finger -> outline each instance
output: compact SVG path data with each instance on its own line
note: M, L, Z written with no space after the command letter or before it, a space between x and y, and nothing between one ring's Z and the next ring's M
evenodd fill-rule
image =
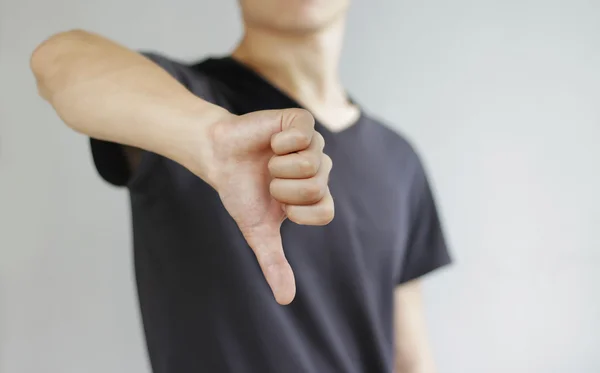
M307 179L283 179L277 178L272 180L270 184L270 192L273 198L279 202L284 204L299 205L310 205L319 202L325 195L327 191L327 184L330 171L332 167L331 159L327 155L323 154L321 160L321 165L317 173L314 177Z
M328 190L324 198L316 204L310 205L285 205L285 211L288 219L298 224L303 225L321 226L329 224L333 219L335 215L334 201L329 190Z
M243 142L246 146L249 144L258 148L269 145L276 136L284 132L291 132L280 138L283 141L277 141L279 147L288 147L293 149L287 152L301 151L305 149L309 146L314 130L314 119L310 113L303 109L295 109L273 110L263 110L249 113L239 116L231 116L238 119L234 120L238 125L235 131L224 130L225 136L233 138L233 141L238 141ZM229 127L224 127L216 126L217 129L223 128L227 129Z
M307 149L310 145L313 137L315 121L313 116L307 111L303 109L288 109L281 112L281 131L272 136L271 141L271 147L274 153L278 155L288 154L294 152L298 152Z
M292 302L295 296L296 289L293 271L284 254L281 237L279 229L273 229L269 230L261 228L262 229L254 229L252 232L244 234L247 241L254 252L258 262L267 282L271 289L277 302L282 305L286 305Z
M295 153L283 155L277 155L271 158L268 167L270 173L273 178L292 179L301 179L310 178L316 175L321 165L321 158L324 145L324 140L321 134L315 133L309 147L305 150Z

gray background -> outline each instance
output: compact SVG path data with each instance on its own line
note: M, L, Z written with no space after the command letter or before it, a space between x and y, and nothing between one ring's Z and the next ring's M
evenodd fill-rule
M342 69L344 81L360 102L410 136L421 152L431 175L457 263L451 270L432 275L426 283L427 319L440 373L589 373L600 372L600 196L600 2L596 0L430 0L412 1L356 0L351 11ZM127 192L107 187L94 172L86 139L68 130L37 96L28 66L29 54L39 42L54 32L77 27L99 32L131 47L157 50L184 59L229 51L241 32L235 1L105 0L101 1L53 0L0 1L0 373L148 372L132 273Z

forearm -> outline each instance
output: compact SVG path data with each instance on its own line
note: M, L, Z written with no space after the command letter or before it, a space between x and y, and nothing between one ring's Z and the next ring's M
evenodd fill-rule
M421 296L421 288L418 279L398 287L395 292L395 350L394 373L435 373L436 371L430 346L428 341Z
M394 370L394 373L436 373L435 368L431 362L410 360L403 360L396 358Z
M397 340L400 340L399 344L403 344L401 346L397 346L394 364L394 373L436 373L435 365L428 345L426 342L419 343L415 340L411 341L412 346L407 346L409 341L400 341L407 338L405 335L397 335Z
M111 141L151 151L175 160L199 174L206 172L203 164L210 155L198 153L209 150L202 146L202 139L211 124L226 114L225 110L198 98L161 68L143 56L97 35L81 31L69 31L52 37L40 45L34 52L31 59L31 67L36 78L40 95L50 103L64 122L75 130L95 138Z

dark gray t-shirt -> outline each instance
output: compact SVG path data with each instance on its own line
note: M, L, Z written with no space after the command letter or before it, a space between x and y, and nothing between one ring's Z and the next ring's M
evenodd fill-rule
M431 191L419 157L405 139L362 111L361 117L353 126L339 133L330 132L318 122L315 128L326 138L325 152L332 158L334 166L330 176L330 189L336 203L336 217L329 225L322 227L300 226L286 220L281 230L286 255L296 275L297 295L291 306L281 306L276 303L253 254L214 190L179 164L150 152L143 153L140 167L130 173L121 145L95 140L91 141L95 164L103 178L114 185L127 186L131 197L137 287L150 360L155 373L230 372L259 373L391 373L393 368L393 293L396 286L421 276L450 262ZM299 105L250 69L230 57L209 59L196 64L183 64L156 54L147 55L198 96L238 115L258 110L295 107Z

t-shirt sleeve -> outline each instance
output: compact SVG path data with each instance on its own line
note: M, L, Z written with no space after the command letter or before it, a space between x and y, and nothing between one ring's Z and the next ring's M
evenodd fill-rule
M408 241L402 266L399 285L418 278L451 263L451 259L446 242L432 190L425 171L419 157L415 155L413 178L410 188L410 216Z
M136 169L132 170L126 156L125 150L123 145L113 142L90 138L91 151L95 167L102 178L112 185L120 187L130 185L135 180L140 179L143 174L149 172L153 164L159 157L155 154L141 150L140 162ZM160 66L176 79L183 83L184 76L181 70L182 66L178 63L158 54L150 52L139 52Z

